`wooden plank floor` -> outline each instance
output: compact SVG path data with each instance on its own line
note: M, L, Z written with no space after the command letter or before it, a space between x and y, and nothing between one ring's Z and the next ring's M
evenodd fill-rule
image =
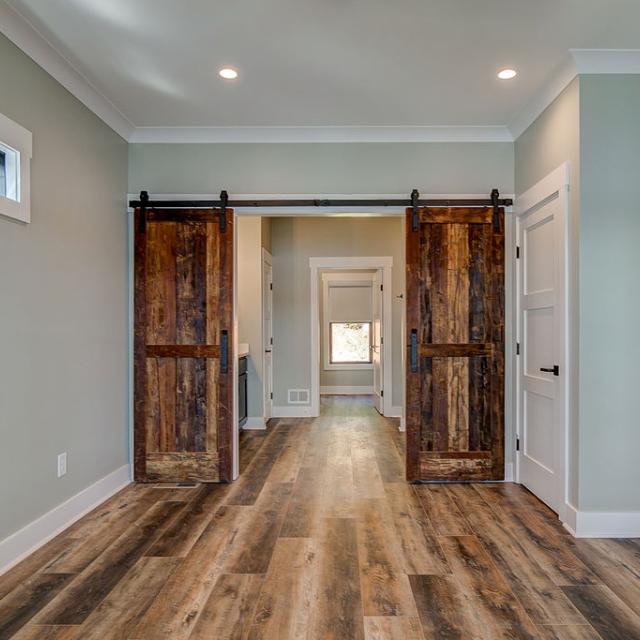
M143 640L218 639L476 639L487 640L539 638L547 640L640 639L640 540L575 540L561 528L554 514L522 488L512 484L407 485L403 480L403 439L395 421L380 418L366 398L327 397L318 420L278 420L265 432L244 432L241 447L242 477L232 485L206 485L183 488L132 484L0 578L0 639L128 639Z

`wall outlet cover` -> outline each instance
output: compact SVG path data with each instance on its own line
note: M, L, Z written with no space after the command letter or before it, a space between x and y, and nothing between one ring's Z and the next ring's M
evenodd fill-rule
M65 452L58 455L57 462L57 477L59 478L67 474L67 453Z

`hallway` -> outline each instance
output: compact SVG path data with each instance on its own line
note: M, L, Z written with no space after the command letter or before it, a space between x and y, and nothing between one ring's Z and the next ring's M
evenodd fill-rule
M404 441L396 422L379 416L366 398L324 396L320 419L275 420L267 432L242 432L240 479L231 485L170 486L130 485L0 578L0 639L193 639L259 638L410 639L451 638L488 640L530 638L567 640L640 638L640 540L575 540L559 526L556 516L525 490L513 484L410 485L404 482Z

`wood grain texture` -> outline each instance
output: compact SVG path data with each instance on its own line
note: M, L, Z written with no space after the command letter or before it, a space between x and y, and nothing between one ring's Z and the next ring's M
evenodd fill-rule
M81 624L127 573L152 542L158 532L185 504L177 502L158 502L137 522L125 532L93 562L83 571L37 615L33 619L34 623L57 625Z
M407 478L416 481L501 480L504 471L504 211L490 208L466 209L442 209L420 209L419 230L413 231L410 223L411 211L407 211L407 315L406 336L416 330L418 339L418 366L415 372L407 368ZM462 460L454 455L461 452L490 453L490 460L481 455Z
M196 625L190 636L190 640L242 640L247 637L256 603L263 581L263 575L222 575L216 584L199 617Z
M592 585L588 586L570 586L561 588L571 601L581 612L585 618L604 639L611 640L626 640L640 638L640 617L622 601L605 585Z
M283 640L347 638L523 640L593 640L597 638L638 638L637 592L640 587L640 542L632 540L574 540L564 531L555 515L523 488L512 484L410 484L401 480L403 443L397 421L379 417L369 398L322 397L320 419L274 420L265 433L242 434L241 443L242 478L235 484L200 484L181 489L174 483L130 485L0 578L0 638L69 640L99 639L156 640L227 638ZM458 452L461 460L472 452Z
M479 207L477 208L466 208L456 207L454 208L441 207L437 208L423 208L419 210L419 223L442 224L459 224L463 225L480 224L491 224L492 220L492 209Z
M232 366L223 374L220 366L222 331L226 332L229 346L228 359L233 357L232 285L233 281L233 212L228 210L226 232L220 232L218 210L148 210L144 214L137 212L135 247L135 359L134 420L135 476L138 481L167 482L188 480L229 481L231 472Z

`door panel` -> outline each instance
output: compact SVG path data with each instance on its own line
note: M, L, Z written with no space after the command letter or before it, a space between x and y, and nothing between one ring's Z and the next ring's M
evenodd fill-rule
M556 363L564 369L562 353L562 308L559 296L560 289L562 228L560 199L555 197L521 217L519 223L520 267L519 271L520 285L519 314L522 349L519 361L519 433L521 440L519 480L555 511L559 509L563 499L558 494L557 474L561 472L563 449L562 440L564 407L560 377L542 369L552 369Z
M461 209L419 209L418 231L412 231L412 210L407 211L407 335L409 339L407 364L407 479L417 481L443 481L503 479L504 468L504 211L487 208Z
M233 213L227 210L225 231L221 230L218 210L152 210L136 211L135 261L135 476L137 481L223 481L231 478L231 442L233 391L232 341Z

